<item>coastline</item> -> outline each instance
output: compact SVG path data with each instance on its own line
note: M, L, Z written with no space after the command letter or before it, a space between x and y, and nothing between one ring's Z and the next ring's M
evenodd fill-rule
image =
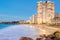
M42 25L37 24L39 25L33 24L26 24L26 25L37 28L43 31L42 32L42 33L47 35L48 33L48 35L54 33L55 31L59 31L60 29L60 28L56 27L54 27L42 24Z

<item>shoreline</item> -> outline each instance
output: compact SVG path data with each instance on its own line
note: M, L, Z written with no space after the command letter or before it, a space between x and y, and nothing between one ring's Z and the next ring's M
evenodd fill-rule
M56 28L60 28L60 26L54 26L43 24L24 24L26 25L37 26L47 26Z
M42 25L30 24L31 25L27 24L29 26L31 26L39 29L42 30L43 34L48 34L48 35L54 33L55 31L59 31L60 29L60 28L56 27L58 28L46 25L42 24L44 25ZM46 33L44 33L44 32L45 32Z

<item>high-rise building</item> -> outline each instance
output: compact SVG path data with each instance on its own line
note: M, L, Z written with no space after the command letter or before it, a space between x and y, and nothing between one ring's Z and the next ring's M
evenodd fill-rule
M44 3L40 1L41 2L37 2L37 23L39 24L43 22L42 18L43 20L43 17L42 7L43 5L42 4Z
M44 0L44 2L40 1L41 2L37 2L37 22L38 24L45 23L51 22L49 21L54 18L54 3L50 1L45 2Z
M39 1L38 3L37 1L37 6L36 7L37 13L32 16L31 15L30 22L33 23L39 24L46 23L50 23L52 21L50 20L54 18L54 3L50 1Z

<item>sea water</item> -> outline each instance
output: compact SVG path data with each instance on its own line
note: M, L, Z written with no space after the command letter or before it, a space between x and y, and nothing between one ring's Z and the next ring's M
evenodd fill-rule
M25 25L20 24L22 25L19 24L19 25L8 24L0 24L0 40L18 40L22 37L29 37L33 38L33 39L37 37L38 34L39 36L40 30L39 30L36 28L31 26Z
M14 24L0 24L0 29L3 29L9 26L10 26Z

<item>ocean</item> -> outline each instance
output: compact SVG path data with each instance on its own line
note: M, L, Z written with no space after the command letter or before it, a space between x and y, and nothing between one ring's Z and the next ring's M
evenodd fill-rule
M42 25L38 26L40 27L31 25L19 24L0 24L0 40L18 40L22 37L29 37L35 40L35 39L40 37L41 34L50 34L57 30L56 28L45 26Z
M14 24L0 24L0 29L3 29L9 26L10 26Z
M41 33L38 32L40 32L37 28L27 25L20 24L16 25L12 24L0 24L0 40L18 40L22 37L30 37L34 39Z

